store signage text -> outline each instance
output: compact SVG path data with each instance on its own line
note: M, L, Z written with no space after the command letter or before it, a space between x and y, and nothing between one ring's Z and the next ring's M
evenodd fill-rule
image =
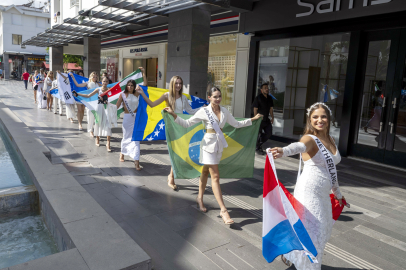
M297 4L300 6L305 7L311 9L307 12L296 14L296 17L302 17L309 16L313 14L315 10L318 14L328 13L341 10L341 0L327 0L321 1L317 4L316 8L314 4L305 2L302 0L297 0ZM359 1L363 1L363 7L371 6L375 5L384 4L391 2L393 0L358 0ZM354 7L354 2L357 1L357 0L349 0L349 4L348 9L353 9Z
M41 61L45 61L45 58L36 58L28 57L27 60Z
M146 47L142 48L130 49L130 53L135 53L146 52L149 50L147 49L149 48Z

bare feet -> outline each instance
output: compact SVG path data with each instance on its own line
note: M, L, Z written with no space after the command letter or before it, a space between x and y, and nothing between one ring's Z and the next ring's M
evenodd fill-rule
M139 161L140 160L135 160L134 162L136 170L138 171L142 170L142 166L140 166Z
M200 200L198 196L196 199L197 206L200 210L201 212L205 213L207 212L207 208L204 207L203 201L201 198Z
M89 136L91 137L94 137L94 133L92 132L91 131Z
M107 142L106 147L108 152L111 152L110 143L111 142Z
M96 146L100 146L100 138L98 137L96 137L95 144Z
M73 123L74 122L72 118L69 118L71 123Z
M234 222L231 218L229 214L227 209L223 211L222 209L220 212L220 216L223 220L223 221L226 225L230 225L234 223Z
M120 153L120 157L119 160L120 162L124 162L124 155Z

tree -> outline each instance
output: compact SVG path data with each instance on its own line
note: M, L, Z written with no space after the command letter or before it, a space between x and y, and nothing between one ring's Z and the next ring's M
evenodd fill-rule
M67 71L68 63L75 63L75 67L83 67L83 63L82 58L81 56L75 55L63 54L63 60L65 73Z

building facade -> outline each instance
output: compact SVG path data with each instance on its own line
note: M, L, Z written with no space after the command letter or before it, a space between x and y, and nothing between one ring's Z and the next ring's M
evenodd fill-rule
M255 36L251 38L245 116L250 116L251 103L262 83L270 83L271 93L276 97L275 110L274 138L285 142L296 141L301 137L306 119L306 108L317 102L325 102L331 108L332 114L330 133L335 140L342 155L406 168L406 24L403 19L406 14L406 2L393 0L368 0L360 1L332 0L328 1L310 0L303 1L287 0L283 1L259 1L255 3L253 11L241 15L239 32L248 32Z
M22 6L23 5L12 5L8 6L0 6L0 45L1 63L0 67L3 69L5 78L9 79L12 73L19 78L25 69L31 72L44 66L46 51L44 47L28 46L22 47L22 41L44 31L50 27L50 15L46 7L39 8Z

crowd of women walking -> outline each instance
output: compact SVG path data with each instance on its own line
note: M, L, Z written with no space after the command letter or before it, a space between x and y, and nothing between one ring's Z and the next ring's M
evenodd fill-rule
M206 94L210 104L206 107L192 109L183 93L183 81L181 77L175 75L169 82L169 91L156 100L151 101L140 86L133 80L128 81L115 106L124 108L124 112L122 128L123 136L119 161L124 163L124 156L130 156L134 161L136 171L143 169L139 162L140 154L140 142L131 141L140 97L141 96L151 108L165 102L165 111L171 114L177 124L186 128L190 127L200 122L204 123L206 131L200 147L200 153L199 162L204 165L199 182L199 191L195 201L201 213L209 211L204 205L203 199L209 175L211 176L211 185L220 210L220 216L225 224L229 225L234 223L223 201L220 182L219 164L224 150L227 146L222 130L226 123L236 128L241 128L252 125L252 122L269 115L258 114L249 119L237 121L227 109L221 106L222 94L219 88L211 87ZM302 139L298 142L283 148L272 148L267 152L276 159L301 153L304 161L304 169L297 182L294 195L301 204L306 208L308 212L302 221L318 251L317 263L311 263L307 258L294 251L284 255L281 260L288 265L294 263L297 269L321 269L322 256L324 248L331 235L332 223L332 210L329 198L331 190L342 205L344 198L341 194L337 181L331 183L327 165L324 161L324 156L316 142L317 138L333 156L332 161L335 165L339 163L341 158L333 138L329 135L331 111L325 103L316 103L307 110L306 124ZM63 108L61 100L51 97L50 91L58 87L56 77L64 75L59 71L54 72L50 71L45 75L42 70L35 74L36 89L34 93L35 102L38 103L38 108L43 108L63 116ZM88 82L78 83L69 70L68 73L77 87L85 87L95 90L88 94L72 92L75 96L88 97L99 95L98 104L101 114L105 109L105 105L109 102L105 95L108 90L109 79L105 76L100 81L96 72L91 72ZM87 108L87 130L90 137L95 137L95 145L100 147L100 136L107 137L106 149L110 152L111 124L106 117L98 116L98 122ZM79 130L83 130L82 123L84 116L85 106L77 101L76 112L74 105L66 105L66 117L72 122L76 116ZM173 171L171 167L167 183L171 189L177 190ZM187 120L177 116L184 111L194 115ZM144 68L140 68L143 74L145 86L147 81ZM41 102L46 97L46 103Z

